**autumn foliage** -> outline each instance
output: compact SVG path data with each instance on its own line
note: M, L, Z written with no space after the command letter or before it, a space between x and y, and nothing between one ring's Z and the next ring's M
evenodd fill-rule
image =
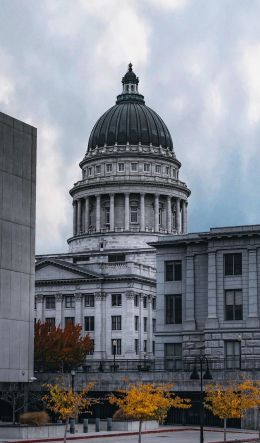
M145 384L139 383L135 385L129 385L128 389L121 390L117 390L118 396L113 394L109 396L109 402L114 405L118 406L120 411L120 415L130 419L139 421L139 442L141 442L141 429L143 421L152 420L164 421L166 417L168 409L172 407L177 408L190 408L190 399L183 399L175 395L171 390L172 386L164 384L165 385Z
M34 350L35 369L42 369L46 371L51 370L68 370L84 363L86 356L92 349L92 344L89 334L81 338L81 326L70 323L63 329L59 326L57 327L47 322L45 324L38 321L35 325L35 337Z
M21 414L19 420L21 424L25 424L29 425L40 426L46 425L49 421L50 419L48 415L45 411L42 411L38 412L27 412L23 414Z
M56 384L52 385L44 385L48 392L41 398L46 404L49 410L50 410L59 416L66 423L64 435L64 442L66 442L66 436L68 424L69 419L77 416L81 412L90 412L91 405L98 402L98 400L90 398L87 395L89 391L93 388L93 383L89 383L81 392L74 392L71 388L67 390L65 386L60 386Z
M245 380L237 385L230 384L223 386L217 384L215 385L207 385L206 389L205 406L208 409L215 415L224 420L224 441L226 441L226 420L232 418L241 418L245 414L247 410L260 406L260 385L249 380Z

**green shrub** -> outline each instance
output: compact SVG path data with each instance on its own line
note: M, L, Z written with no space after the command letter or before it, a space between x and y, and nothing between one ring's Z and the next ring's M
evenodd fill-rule
M42 412L28 412L20 415L20 423L23 424L38 426L42 426L47 424L49 422L49 418L48 414L44 411L40 411Z

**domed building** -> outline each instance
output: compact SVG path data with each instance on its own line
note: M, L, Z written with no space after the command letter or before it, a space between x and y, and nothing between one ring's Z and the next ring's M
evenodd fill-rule
M131 63L122 81L122 93L117 96L116 104L109 109L98 119L90 134L87 151L80 164L82 179L75 184L70 192L73 199L73 236L68 239L69 252L65 254L50 254L38 257L36 267L36 318L63 326L69 321L82 324L83 331L91 334L95 350L89 360L110 360L116 353L117 359L152 358L154 353L155 311L156 307L155 250L148 244L161 236L187 233L187 202L190 192L185 183L179 180L179 171L181 164L176 157L170 132L161 117L145 104L144 97L138 92L139 78L134 74Z

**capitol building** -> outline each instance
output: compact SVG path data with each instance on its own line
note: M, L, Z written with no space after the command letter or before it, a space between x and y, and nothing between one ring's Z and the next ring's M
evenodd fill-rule
M90 134L87 151L80 164L82 179L74 184L70 191L73 207L73 234L68 240L68 253L41 255L36 258L36 281L35 318L64 327L68 321L81 324L83 333L89 333L93 341L94 349L88 360L112 359L114 354L123 359L152 358L155 350L156 312L156 251L150 244L162 237L187 233L187 208L190 191L184 182L179 179L180 162L176 157L170 132L161 117L145 104L144 97L138 90L139 81L130 64L122 80L122 92L117 96L116 103L99 118Z

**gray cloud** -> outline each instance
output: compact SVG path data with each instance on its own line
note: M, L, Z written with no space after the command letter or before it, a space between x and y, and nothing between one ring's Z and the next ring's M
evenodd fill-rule
M37 252L59 252L67 249L66 240L71 234L72 214L68 191L80 176L78 163L84 155L90 131L96 120L114 101L121 88L121 78L130 59L140 79L140 89L145 95L146 103L158 112L171 130L177 156L182 162L182 178L186 180L192 191L189 207L189 230L207 230L209 226L254 223L259 222L260 203L257 193L260 183L259 175L260 71L260 30L258 22L260 11L260 1L228 0L134 0L130 1L118 0L45 0L41 2L30 0L1 0L0 33L0 107L2 111L34 124L38 130Z

